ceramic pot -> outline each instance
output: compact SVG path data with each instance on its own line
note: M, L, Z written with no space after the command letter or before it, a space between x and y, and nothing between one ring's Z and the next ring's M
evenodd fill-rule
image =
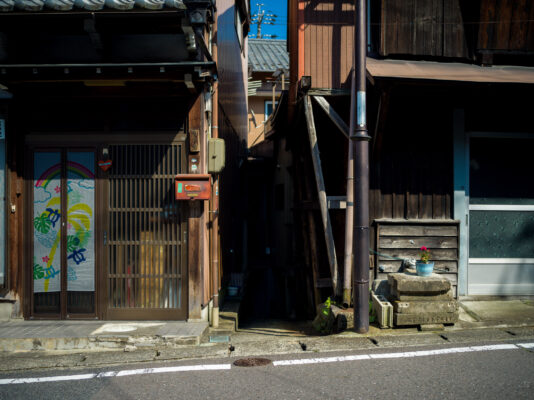
M429 276L432 274L434 266L434 262L424 263L420 261L416 261L416 271L418 276Z

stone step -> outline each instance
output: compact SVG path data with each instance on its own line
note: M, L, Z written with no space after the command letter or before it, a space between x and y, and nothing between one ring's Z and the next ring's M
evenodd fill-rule
M391 297L390 295L391 300L406 301L438 301L455 300L454 295L452 289L447 292L441 293L428 294L422 293L399 293L393 290L391 292Z
M445 293L451 290L451 282L446 278L441 277L440 275L434 274L428 277L423 277L408 273L393 273L388 275L388 280L392 290L393 291L399 294L408 294L412 295L417 294L436 294Z
M453 300L445 301L423 301L419 300L417 301L394 301L393 306L394 312L402 314L434 313L453 313L458 311L458 305L457 301Z
M439 324L445 324L456 323L460 317L458 312L449 313L443 312L441 313L437 312L435 313L404 314L402 313L394 313L393 318L394 324L395 326L414 325Z

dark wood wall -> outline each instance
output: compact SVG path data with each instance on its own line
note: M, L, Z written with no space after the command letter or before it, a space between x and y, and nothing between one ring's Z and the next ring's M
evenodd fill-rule
M480 26L478 38L478 50L508 51L525 52L534 52L534 2L531 0L481 0L481 5Z
M387 112L383 115L385 124L373 134L373 156L371 170L370 203L371 220L381 218L404 219L452 219L452 207L451 200L453 177L452 107L440 92L426 92L407 87L394 87L387 92L388 100Z
M488 53L515 56L515 60L502 60L495 63L510 63L515 64L518 56L532 55L534 51L534 3L530 0L382 0L380 14L372 17L375 23L380 23L379 33L373 30L379 37L380 45L379 53L383 56L410 56L458 58L480 60L484 63L493 63L492 58L487 59Z
M380 23L380 52L381 56L396 55L419 55L445 57L455 57L468 58L470 54L464 21L465 16L462 12L461 0L382 0ZM476 1L471 1L470 10L477 10Z

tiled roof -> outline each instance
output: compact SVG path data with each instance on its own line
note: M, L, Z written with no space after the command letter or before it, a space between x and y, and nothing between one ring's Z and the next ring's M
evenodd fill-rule
M273 72L280 68L287 69L289 68L289 55L286 48L286 40L262 39L249 39L248 44L249 46L248 63L253 72Z
M105 8L120 10L129 10L136 7L152 10L158 10L163 8L186 9L182 0L0 0L0 12L19 11L28 11L33 12L40 11L44 9L49 9L59 11L69 11L75 9L83 9L91 11L96 11Z

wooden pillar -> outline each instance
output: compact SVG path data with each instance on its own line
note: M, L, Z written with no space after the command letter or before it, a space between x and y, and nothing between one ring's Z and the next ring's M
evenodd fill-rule
M188 236L187 234L188 245L188 320L197 320L201 318L201 312L203 304L204 274L204 266L205 228L204 213L205 207L204 202L198 201L188 201ZM188 145L189 149L188 160L188 173L200 173L202 172L203 146L204 141L202 138L205 126L204 121L204 98L200 94L189 111L188 122Z
M8 231L7 251L8 253L6 271L8 275L8 286L12 296L20 302L19 316L22 316L24 310L24 317L29 317L30 309L30 292L25 297L24 270L27 266L28 260L24 260L24 218L24 205L23 198L24 176L24 141L22 132L16 135L16 126L17 120L16 115L11 114L8 120L6 140L7 156L7 164L6 179L8 183L6 199L8 213L6 219Z

